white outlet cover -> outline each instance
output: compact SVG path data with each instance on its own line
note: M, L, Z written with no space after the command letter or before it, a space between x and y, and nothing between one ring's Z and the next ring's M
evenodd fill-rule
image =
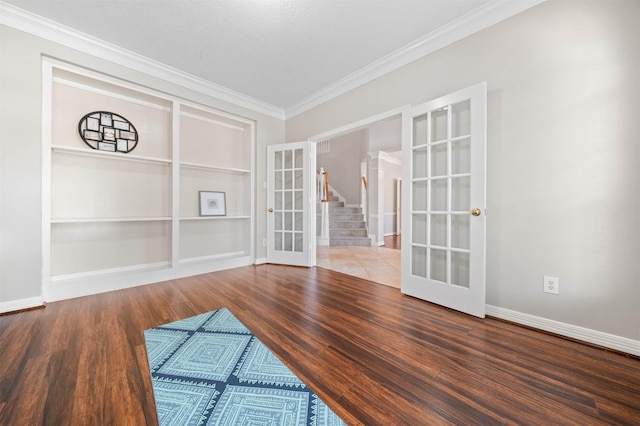
M543 278L543 290L545 293L558 294L559 294L559 278L557 277L545 276Z

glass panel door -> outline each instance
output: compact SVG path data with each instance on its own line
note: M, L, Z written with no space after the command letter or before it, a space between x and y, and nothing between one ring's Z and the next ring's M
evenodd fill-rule
M273 263L278 263L308 266L312 264L310 247L316 245L309 240L316 234L309 233L309 226L316 226L310 223L314 218L310 215L309 198L309 179L311 166L309 161L313 160L315 166L314 146L308 142L302 142L268 147L268 202L269 206L268 215L268 262Z
M486 108L486 86L481 84L414 107L404 119L410 132L403 142L404 158L411 158L410 166L404 170L403 180L408 183L405 196L405 223L410 223L411 229L403 247L403 263L410 266L403 267L402 292L479 316L484 316L484 211Z

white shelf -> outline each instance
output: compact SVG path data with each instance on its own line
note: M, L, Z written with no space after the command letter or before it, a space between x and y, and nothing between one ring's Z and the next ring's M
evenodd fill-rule
M247 169L232 168L215 166L203 164L186 162L181 162L179 166L186 168L201 169L217 171L223 172L234 173L247 174L252 172Z
M125 274L135 272L139 272L157 270L170 268L170 262L165 261L163 262L158 262L150 264L144 264L121 267L98 270L69 274L51 276L51 282L55 283L70 280L76 280L118 274Z
M193 217L181 217L180 220L185 221L206 220L218 220L249 219L252 217L248 216L195 216Z
M117 160L131 161L147 163L164 164L171 164L173 160L151 157L147 157L121 153L114 153L106 151L76 148L59 145L52 145L51 147L54 152L93 157L106 158Z
M90 218L52 218L50 223L100 223L123 222L140 222L163 221L169 221L173 218L169 217L126 217L94 218Z
M181 265L185 265L197 263L209 262L216 261L224 259L238 258L247 255L242 251L238 251L236 252L230 252L221 254L206 256L194 257L190 258L180 259L179 264Z
M178 98L45 58L43 76L43 169L43 290L48 300L59 300L253 264L255 249L255 180L255 121L188 102ZM148 143L129 153L99 151L77 141L77 119L106 98L112 110L137 119ZM197 191L212 187L233 196L228 199L228 211L242 214L222 216L198 216Z

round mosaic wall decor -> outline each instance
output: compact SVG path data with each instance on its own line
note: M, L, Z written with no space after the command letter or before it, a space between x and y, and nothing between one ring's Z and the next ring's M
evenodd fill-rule
M138 144L138 134L133 124L125 118L120 115L111 112L101 111L95 111L85 115L80 121L78 125L78 129L80 136L87 145L93 149L112 152L118 152L127 153L132 151Z

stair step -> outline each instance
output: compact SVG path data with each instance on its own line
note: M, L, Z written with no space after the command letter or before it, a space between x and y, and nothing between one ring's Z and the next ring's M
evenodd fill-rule
M338 237L334 238L335 237L330 237L330 246L371 246L371 241L369 237L354 237L342 238Z
M367 235L366 229L362 228L358 229L359 228L347 229L341 228L337 229L330 229L330 238L339 237L366 237Z
M336 207L329 205L329 210L330 214L333 213L341 214L342 213L362 213L361 208L359 207Z
M330 214L329 218L330 222L352 221L363 221L364 219L364 215L362 214L356 214L352 213L340 214L336 213L334 214Z
M364 221L335 221L331 220L329 225L329 229L364 229L366 225Z

